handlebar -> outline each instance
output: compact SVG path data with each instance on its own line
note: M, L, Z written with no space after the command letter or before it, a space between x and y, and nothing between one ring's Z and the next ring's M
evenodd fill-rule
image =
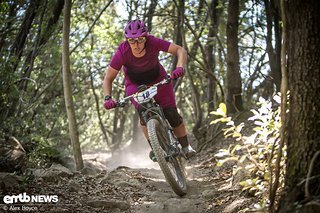
M129 96L123 97L125 98L119 99L116 103L116 107L125 107L128 103L130 99L135 97L137 94L141 92L142 91L139 91ZM145 87L148 88L153 87L157 87L162 85L167 84L171 81L171 77L168 75L167 74L166 78L155 84L151 86Z

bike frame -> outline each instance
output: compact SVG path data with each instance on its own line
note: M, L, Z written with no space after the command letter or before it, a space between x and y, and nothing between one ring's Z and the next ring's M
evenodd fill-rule
M151 98L148 102L142 103L138 105L142 108L142 116L144 123L146 123L152 118L156 118L164 127L168 136L170 141L169 148L169 152L167 158L171 157L175 157L176 155L180 155L185 158L186 158L186 156L182 154L182 153L179 146L180 145L175 135L171 126L165 116L161 107L154 99L155 98ZM127 104L130 99L136 97L139 93L148 88L151 88L144 85L139 86L139 88L143 88L137 92L118 101L117 104L118 107L123 107ZM171 79L169 77L161 81L152 86L152 87L156 87L169 83Z

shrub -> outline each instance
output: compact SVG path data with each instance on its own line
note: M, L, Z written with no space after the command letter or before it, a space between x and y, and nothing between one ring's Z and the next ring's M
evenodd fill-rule
M53 143L48 140L43 138L40 136L34 136L32 139L32 147L29 148L28 156L29 160L29 163L28 161L30 167L46 167L50 166L53 162L58 162L61 157L62 153L58 151L58 150L54 145Z
M227 116L225 103L220 105L217 111L211 113L220 117L210 123L213 124L220 122L226 123L226 128L223 129L225 137L234 137L238 143L232 146L227 149L219 150L219 152L215 155L220 158L218 162L218 166L222 166L225 161L234 160L238 161L238 165L236 165L236 171L243 170L249 173L248 179L239 180L243 190L261 199L261 202L255 207L264 208L268 202L269 191L274 179L275 165L279 148L281 120L280 119L280 96L277 95L273 98L277 106L273 107L272 102L264 99L260 98L258 103L259 109L252 109L253 116L247 120L255 125L247 127L245 123L241 123L236 125L232 118ZM286 157L286 147L283 147L282 157L280 166L281 166L279 183L280 189L283 187L285 159ZM242 133L243 129L247 129L252 130L253 134L245 135Z

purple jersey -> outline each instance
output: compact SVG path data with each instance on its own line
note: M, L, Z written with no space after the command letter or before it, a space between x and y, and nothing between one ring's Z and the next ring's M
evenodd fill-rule
M116 70L120 70L123 66L123 70L125 74L125 78L126 96L130 95L138 91L138 86L142 84L153 84L160 81L166 77L167 73L159 61L159 52L162 51L167 52L170 46L170 42L148 35L145 46L146 52L144 56L140 57L135 57L132 52L130 46L127 41L121 43L119 46L110 63L110 67L114 68ZM160 106L164 109L168 107L176 107L175 98L173 88L173 84L169 83L158 88L158 92L155 99ZM139 105L132 98L131 101L137 109Z
M167 52L170 45L170 42L157 38L153 36L147 36L147 40L145 46L146 52L144 56L140 57L135 57L132 53L130 46L127 41L121 43L113 57L110 63L111 67L117 70L120 70L122 66L126 77L126 81L130 81L127 83L142 84L152 84L160 75L162 76L167 74L159 61L159 52L163 51Z

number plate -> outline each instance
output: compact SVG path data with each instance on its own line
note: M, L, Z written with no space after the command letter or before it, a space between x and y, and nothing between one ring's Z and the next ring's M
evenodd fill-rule
M150 101L157 93L157 87L152 87L148 88L148 89L138 93L134 98L135 101L140 104L143 103Z

